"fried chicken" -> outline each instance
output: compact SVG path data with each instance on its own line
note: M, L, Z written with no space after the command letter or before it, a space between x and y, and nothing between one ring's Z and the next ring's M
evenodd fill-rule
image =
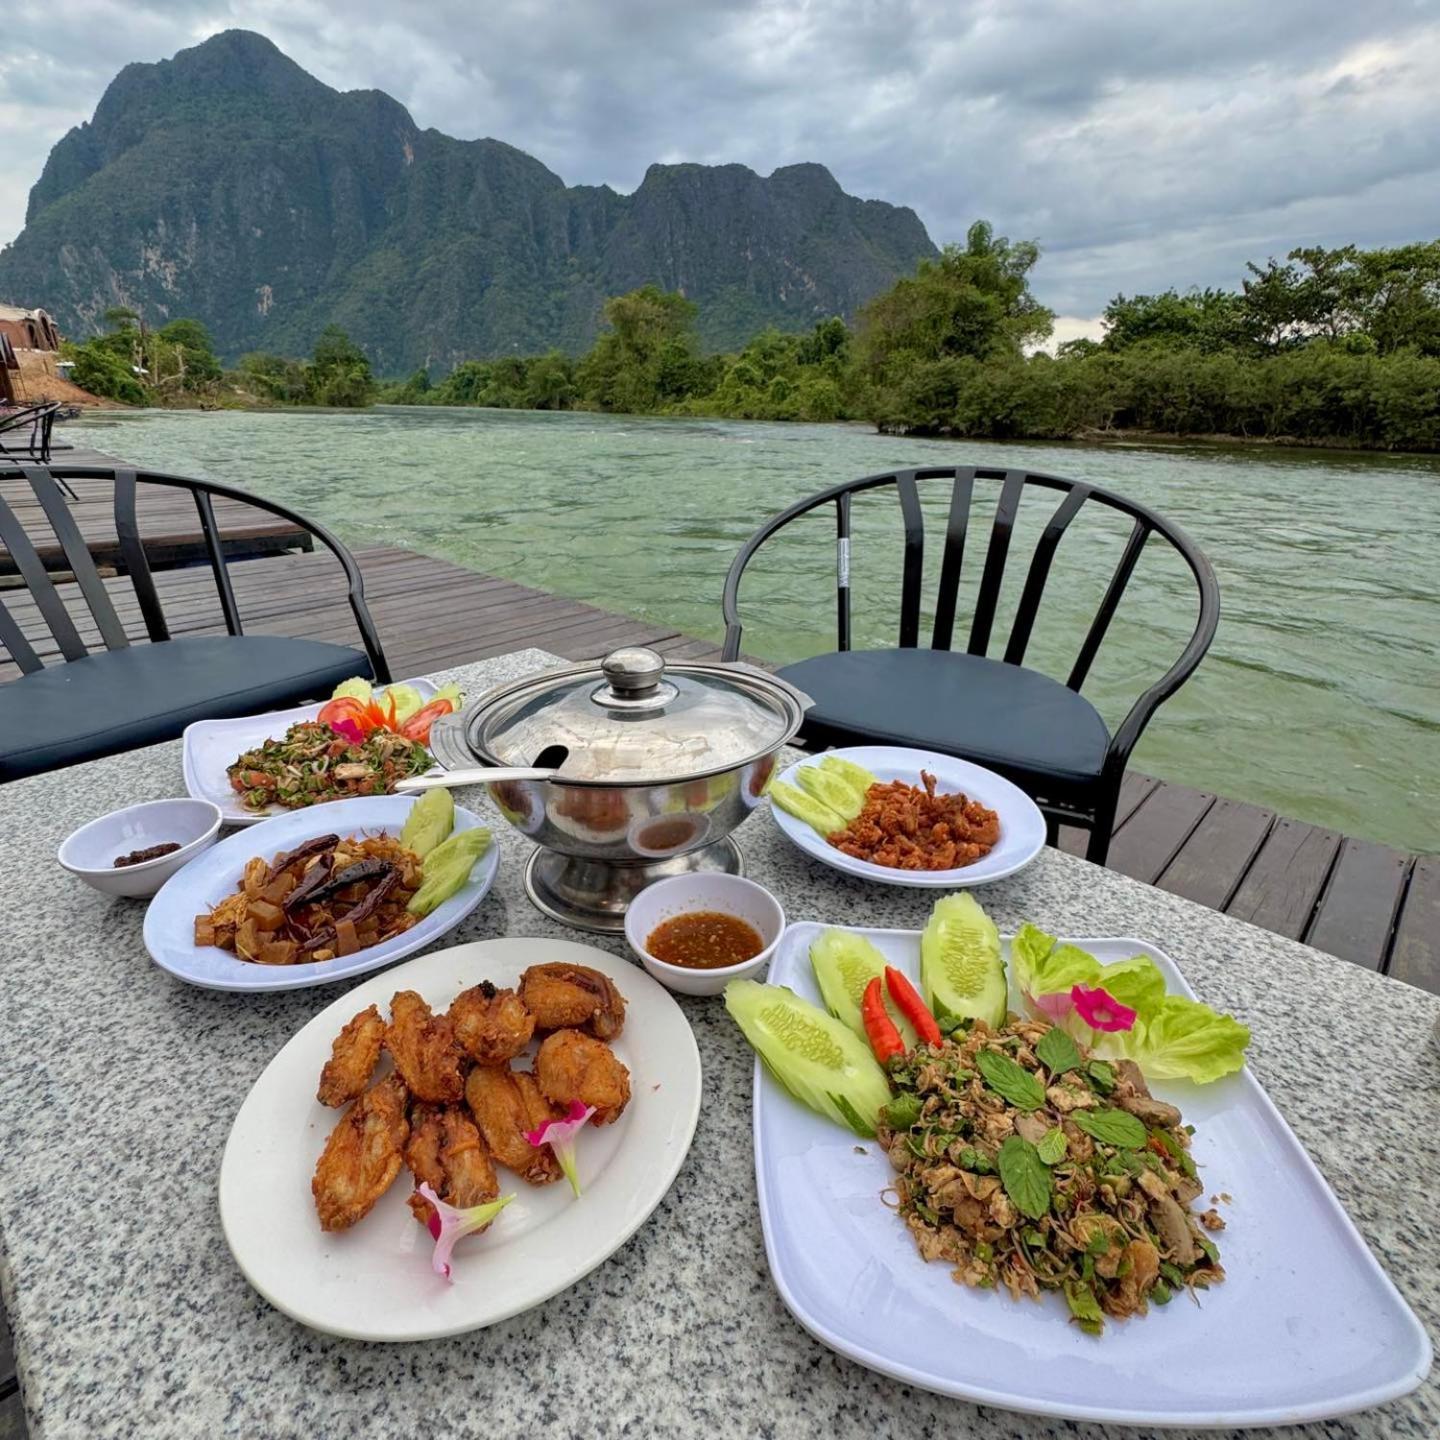
M349 1020L332 1044L332 1054L322 1070L317 1096L320 1103L333 1107L343 1106L363 1093L379 1060L387 1026L374 1004Z
M629 1071L606 1044L577 1030L558 1030L545 1039L536 1055L535 1072L540 1090L554 1104L566 1108L573 1100L596 1108L591 1123L601 1125L613 1122L622 1112L630 1098Z
M540 1033L567 1028L586 1029L601 1040L610 1040L620 1033L624 1022L625 1000L616 987L604 974L591 968L560 963L531 966L522 974L520 995L525 1006L535 1018L535 1030Z
M429 1006L417 992L407 990L395 993L391 1003L391 1021L385 1036L385 1044L405 1085L417 1100L433 1103L453 1103L463 1095L462 1054L455 1040L453 1025L447 1016L433 1016Z
M391 1074L360 1096L339 1120L327 1140L312 1177L312 1192L322 1228L328 1232L347 1229L367 1214L398 1174L409 1130L406 1114L407 1094L400 1077Z
M499 990L487 980L460 993L452 1003L448 1012L457 1041L474 1060L483 1065L504 1064L525 1049L533 1035L536 1020L513 989Z
M429 1202L417 1193L419 1184L427 1183L442 1200L458 1208L467 1208L498 1197L499 1188L495 1170L476 1125L460 1106L440 1107L420 1104L412 1108L411 1131L404 1157L418 1188L408 1202L417 1220L428 1225L431 1209Z
M525 1132L535 1128L550 1116L548 1111L532 1119L535 1100L540 1099L537 1091L528 1104L522 1084L508 1066L479 1067L472 1069L465 1085L466 1099L487 1145L496 1160L534 1185L550 1183L561 1177L560 1167L549 1146L533 1147L525 1138Z

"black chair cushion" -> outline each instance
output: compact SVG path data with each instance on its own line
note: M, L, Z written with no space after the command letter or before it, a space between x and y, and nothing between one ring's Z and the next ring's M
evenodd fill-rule
M780 675L814 698L801 734L818 743L836 745L874 743L906 745L955 755L998 770L1084 786L1100 775L1110 738L1103 721L1091 703L1050 676L992 659L947 651L917 648L832 653L782 668Z
M0 780L10 780L178 737L188 723L199 719L232 717L324 697L343 679L372 673L365 654L345 647L303 639L267 636L185 638L97 653L75 661L53 665L0 685Z

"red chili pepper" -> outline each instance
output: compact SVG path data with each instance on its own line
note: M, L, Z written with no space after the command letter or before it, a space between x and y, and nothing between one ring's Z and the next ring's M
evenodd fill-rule
M881 990L879 977L875 977L867 985L862 998L861 1009L863 1023L876 1058L883 1064L896 1057L904 1054L905 1048L899 1031L887 1012Z
M902 1014L913 1026L920 1041L927 1045L938 1047L942 1044L942 1037L937 1022L921 996L906 976L889 965L884 971L887 989Z

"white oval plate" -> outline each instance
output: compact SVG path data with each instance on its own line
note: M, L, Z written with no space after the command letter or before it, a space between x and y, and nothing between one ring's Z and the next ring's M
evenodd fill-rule
M316 703L284 710L228 719L194 721L183 730L182 771L188 795L217 804L226 826L250 826L271 818L297 812L273 805L265 811L246 810L229 781L226 769L244 752L260 747L267 739L282 738L292 724L317 718L323 704ZM402 682L413 687L427 704L438 688L430 680L416 679Z
M1431 1365L1431 1347L1422 1326L1376 1261L1326 1182L1249 1068L1211 1084L1154 1083L1156 1097L1177 1105L1196 1130L1193 1155L1209 1195L1225 1191L1227 1227L1217 1238L1227 1279L1215 1287L1088 1336L1071 1323L1059 1295L1021 1301L955 1284L945 1263L924 1262L905 1226L881 1198L895 1177L884 1151L798 1104L755 1061L753 1123L759 1208L770 1269L783 1302L809 1333L844 1356L911 1385L989 1406L1068 1419L1138 1427L1137 1437L1164 1427L1215 1429L1302 1424L1370 1408L1417 1388ZM824 925L792 923L772 959L768 980L820 1004L808 950ZM1140 939L1074 938L1104 964L1143 953L1155 960L1172 994L1195 997L1175 963L1158 948ZM873 942L891 965L919 980L920 932L845 927ZM1011 975L1011 1008L1021 1008ZM1378 1416L1373 1433L1389 1433Z
M286 966L267 966L244 961L217 947L198 947L194 942L194 921L238 888L248 859L259 855L268 860L314 837L333 832L342 838L362 833L399 835L416 798L408 796L377 796L341 800L266 819L261 827L234 834L203 852L168 880L148 907L143 930L144 943L156 965L183 981L205 988L234 991L274 991L304 988L345 980L389 964L442 938L475 909L493 884L499 865L499 847L492 842L464 887L409 930L385 942L333 960ZM475 813L456 807L455 831L468 829L484 824Z
M314 1018L287 1043L258 1079L238 1112L222 1160L218 1194L222 1225L232 1253L249 1282L272 1305L303 1324L327 1333L368 1341L425 1341L478 1329L525 1311L563 1290L603 1262L640 1227L665 1195L687 1155L698 1117L702 1086L699 1054L689 1023L668 993L637 967L602 951L570 941L507 938L467 944L432 953L354 988ZM576 1200L565 1181L536 1188L501 1167L502 1193L516 1196L484 1235L463 1240L455 1251L451 1285L431 1270L432 1241L407 1207L410 1173L403 1171L369 1215L348 1231L328 1235L318 1225L310 1189L313 1168L340 1113L313 1100L319 1074L341 1025L372 1002L385 1010L395 990L411 987L440 1011L463 989L487 979L501 987L514 986L525 967L542 962L578 962L613 978L628 1002L625 1023L612 1048L631 1071L632 1099L624 1114L609 1127L587 1127L577 1143L583 1194Z
M907 871L859 860L836 849L810 826L772 803L771 810L777 825L801 850L831 867L854 876L900 886L958 888L980 885L1007 877L1029 865L1045 846L1045 819L1032 799L1009 780L983 767L961 759L917 749L886 746L862 746L826 752L859 764L883 781L901 780L919 787L922 768L936 776L939 793L961 792L1000 815L1000 841L987 856L970 866L942 871ZM778 778L794 786L799 768L818 763L825 756L816 754L791 766Z

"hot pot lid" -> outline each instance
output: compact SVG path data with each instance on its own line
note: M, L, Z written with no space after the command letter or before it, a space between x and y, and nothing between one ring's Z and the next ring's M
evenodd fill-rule
M666 783L730 770L773 751L797 732L809 699L783 681L747 666L716 663L690 663L668 666L660 654L645 647L625 647L608 654L602 662L550 672L490 692L467 711L462 723L465 742L476 758L495 765L550 765L561 748L558 780L596 783Z

